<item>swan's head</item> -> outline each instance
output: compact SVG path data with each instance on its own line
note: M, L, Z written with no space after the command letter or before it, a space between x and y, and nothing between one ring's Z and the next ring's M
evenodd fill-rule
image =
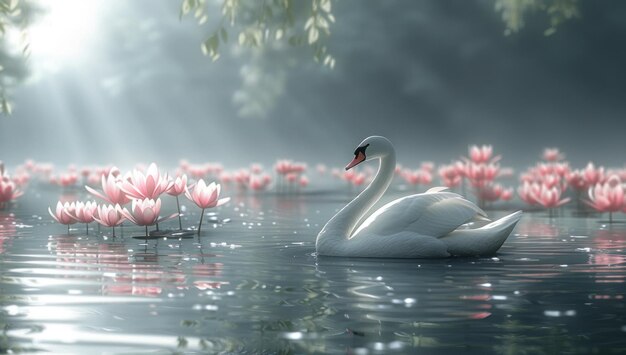
M364 140L359 144L354 152L355 158L345 167L346 171L362 162L384 157L391 151L393 151L393 147L391 143L387 138L380 136L370 136Z

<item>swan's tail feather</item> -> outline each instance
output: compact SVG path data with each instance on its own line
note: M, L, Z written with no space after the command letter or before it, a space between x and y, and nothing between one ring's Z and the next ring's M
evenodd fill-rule
M493 255L502 245L522 217L522 211L517 211L502 218L477 229L463 229L456 230L445 236L440 239L448 245L448 252L453 255L462 256Z
M438 187L433 187L427 190L425 193L435 193L439 192L448 191L449 189L448 187L442 186L436 186Z

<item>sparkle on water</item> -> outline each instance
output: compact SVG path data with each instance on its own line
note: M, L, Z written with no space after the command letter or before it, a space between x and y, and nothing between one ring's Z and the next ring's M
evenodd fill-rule
M296 196L263 195L234 197L230 204L208 214L206 231L200 238L142 240L131 238L142 232L141 228L125 226L115 239L105 227L86 236L83 225L73 225L71 236L45 214L46 207L59 196L44 192L25 195L15 210L0 212L0 323L5 331L0 339L0 351L38 350L56 353L81 353L95 350L108 353L167 352L234 352L409 353L425 348L438 353L516 353L522 349L529 353L600 353L626 351L626 315L624 305L626 270L626 224L599 224L597 216L581 216L569 210L550 220L545 212L528 212L496 257L431 260L376 260L315 257L315 235L332 214L350 199L350 194L322 192ZM194 226L199 217L192 207L183 219L186 226ZM176 227L178 221L170 221L161 228ZM506 211L491 211L496 218Z

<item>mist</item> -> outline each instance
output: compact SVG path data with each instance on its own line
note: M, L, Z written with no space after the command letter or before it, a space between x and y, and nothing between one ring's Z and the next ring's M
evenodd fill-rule
M0 158L12 166L29 158L61 164L131 164L153 161L172 166L183 158L193 161L218 161L232 167L258 161L269 164L279 157L337 165L347 163L356 145L368 135L384 135L395 143L400 163L415 165L424 160L446 163L466 153L468 144L491 144L503 157L502 165L524 167L536 161L544 147L560 147L574 167L591 161L610 166L622 166L626 123L626 51L622 45L626 39L626 4L619 2L581 2L581 17L561 24L553 36L542 35L547 26L544 14L529 14L524 30L506 37L502 20L490 1L391 1L363 3L355 0L338 1L333 11L337 19L327 46L338 62L333 70L315 63L306 48L276 48L256 58L263 80L250 77L251 56L232 46L224 49L221 58L214 63L202 54L200 45L207 35L207 29L186 18L179 19L179 3L175 1L112 1L100 6L89 36L75 46L64 44L73 54L55 61L35 52L27 61L31 76L13 92L14 113L0 120ZM242 111L241 92L245 79L252 87L252 95L268 95L268 104L251 114Z

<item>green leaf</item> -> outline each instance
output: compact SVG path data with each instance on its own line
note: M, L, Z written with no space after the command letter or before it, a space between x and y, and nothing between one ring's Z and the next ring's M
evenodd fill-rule
M214 35L209 38L209 40L210 48L216 51L219 45L219 37L216 35Z
M220 34L222 41L222 42L226 43L228 40L228 34L226 30L222 27L220 30Z
M308 44L310 45L318 41L319 37L319 30L315 27L311 27L308 32Z
M4 97L3 97L1 102L2 112L7 115L11 115L12 113L12 106L8 100Z
M281 28L280 28L276 30L275 37L276 40L281 40L283 38L285 31Z
M324 11L328 13L331 11L331 1L329 0L321 0L320 3L320 8Z
M308 30L313 26L315 19L312 15L311 17L309 17L305 23L304 28L306 30Z
M191 8L190 4L190 0L183 0L182 4L181 2L181 7L180 12L179 19L182 19L183 16L186 15L190 12Z
M212 57L214 57L217 53L217 52L219 45L219 38L216 33L215 35L214 35L210 37L202 43L201 48L204 55L208 55Z

